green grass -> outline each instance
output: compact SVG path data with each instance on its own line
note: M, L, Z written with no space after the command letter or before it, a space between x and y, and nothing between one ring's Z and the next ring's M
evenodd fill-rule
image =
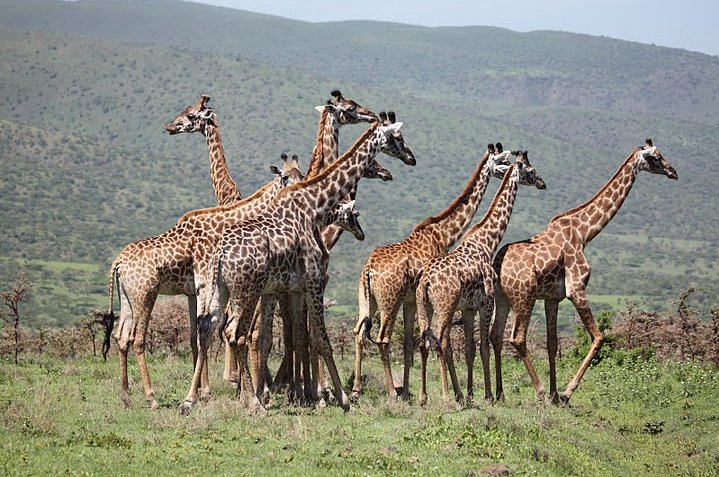
M120 407L117 359L104 363L95 359L60 360L44 357L27 360L17 367L4 361L0 366L0 465L3 475L98 475L133 474L171 475L201 472L223 475L271 475L337 473L341 475L465 475L491 464L505 463L519 475L713 475L719 463L719 423L715 411L719 405L719 376L715 370L692 364L661 364L653 361L620 363L609 359L590 369L568 408L559 408L537 401L522 364L510 358L505 361L506 402L489 407L481 402L465 408L443 403L439 392L436 360L430 360L430 402L425 408L413 403L387 401L383 394L377 358L366 359L368 376L363 396L346 415L337 406L315 409L288 406L281 397L275 397L266 417L249 416L234 398L234 389L220 381L219 363L212 363L213 396L210 402L198 404L189 417L178 417L175 407L184 396L189 377L188 358L151 358L149 364L162 408L155 412L145 406L135 366L131 370L133 404L128 408ZM565 383L579 363L567 357L559 362L560 383ZM340 359L340 372L346 380L352 363ZM547 373L543 359L536 359L542 377ZM413 369L413 390L417 390L418 369Z

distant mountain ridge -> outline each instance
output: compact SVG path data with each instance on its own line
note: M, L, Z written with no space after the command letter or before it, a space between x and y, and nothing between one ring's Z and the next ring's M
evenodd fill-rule
M719 124L719 97L716 93L715 78L719 77L719 59L705 54L587 35L546 31L522 33L491 27L450 27L434 28L399 24L361 21L316 24L230 9L174 0L81 0L74 2L60 2L56 0L0 0L3 15L0 22L15 27L86 35L120 41L169 46L187 50L227 54L267 64L295 67L321 78L385 87L398 82L408 87L510 102L525 105L572 106L647 113L714 125ZM670 99L665 94L669 89L674 93ZM326 61L338 57L344 61Z

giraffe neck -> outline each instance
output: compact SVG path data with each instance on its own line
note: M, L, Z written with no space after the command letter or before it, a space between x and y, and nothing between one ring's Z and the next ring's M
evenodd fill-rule
M372 160L380 150L381 135L385 133L379 129L378 123L374 123L371 127L367 129L347 152L330 166L312 179L298 183L284 189L274 203L280 208L294 208L301 210L306 220L314 226L344 198L353 189Z
M583 204L553 218L550 222L550 226L555 223L565 226L572 227L583 243L587 244L611 221L623 204L633 186L639 171L639 155L635 151L624 161L616 173L600 190L596 195Z
M344 232L344 229L338 225L334 224L330 224L321 229L321 234L322 240L327 250L331 250L335 245Z
M340 123L338 118L334 114L330 114L326 109L321 112L318 128L317 140L313 150L312 158L308 167L306 178L310 179L316 176L323 170L334 162L338 157L338 139Z
M250 196L227 205L215 207L194 210L186 213L178 220L177 225L202 216L211 216L219 221L223 221L228 222L244 216L254 211L260 213L268 207L275 199L282 188L281 179L277 178L261 187Z
M413 233L421 233L430 236L437 237L442 246L447 249L454 245L461 235L465 232L478 208L489 182L492 172L493 163L488 160L488 156L486 152L482 159L473 172L462 194L454 200L447 209L438 215L427 218L413 229Z
M226 205L235 201L241 199L242 195L233 179L231 177L226 162L220 134L220 128L218 123L217 125L208 123L205 127L205 134L208 146L211 178L218 205ZM215 117L213 121L217 121Z
M462 240L462 246L476 246L486 253L488 257L492 257L499 245L507 228L511 215L517 194L519 181L519 172L517 164L513 164L507 172L491 204L482 220L473 226Z

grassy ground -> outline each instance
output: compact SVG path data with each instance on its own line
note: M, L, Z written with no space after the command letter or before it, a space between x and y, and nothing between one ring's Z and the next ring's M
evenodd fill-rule
M507 401L490 407L482 403L462 408L441 401L436 360L430 363L430 403L425 407L403 402L390 402L383 396L376 359L369 358L366 392L349 414L332 405L320 410L287 406L281 397L275 398L266 417L252 417L239 405L230 386L220 382L220 362L213 365L213 400L197 405L189 417L178 417L175 407L183 397L188 383L190 366L187 358L153 358L150 367L162 408L155 412L145 406L137 373L133 366L133 404L128 408L120 407L117 358L106 364L97 359L60 360L40 356L15 366L5 361L0 364L0 474L5 475L182 475L209 470L212 475L287 475L291 473L355 475L467 475L493 464L506 464L517 475L715 475L719 464L719 375L716 370L691 364L662 364L652 361L620 361L612 357L590 369L569 407L561 409L536 401L522 364L508 358L505 368ZM572 356L560 360L560 381L565 383L579 362ZM351 365L349 358L341 361L341 375L347 380ZM418 369L413 369L413 387L417 390ZM537 359L543 376L547 373L542 359Z

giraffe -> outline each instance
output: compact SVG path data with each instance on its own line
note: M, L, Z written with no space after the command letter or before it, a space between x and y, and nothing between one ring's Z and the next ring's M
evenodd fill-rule
M289 160L283 155L284 166L282 170L273 165L271 169L278 177L247 198L231 205L192 211L183 215L173 227L165 233L128 244L113 262L110 268L108 288L109 304L107 315L114 320L112 307L113 289L116 283L120 302L120 317L115 336L120 353L122 398L126 403L129 399L129 385L127 373L127 354L131 343L137 359L146 398L152 408L158 407L144 356L145 337L152 309L158 294L173 295L183 294L188 296L191 319L196 316L196 295L204 284L202 277L192 271L203 266L209 252L221 235L223 228L260 213L276 196L280 190L291 184L302 180L296 158ZM203 378L203 395L209 395L206 369ZM112 328L107 328L106 334L112 333Z
M214 249L206 279L211 285L201 296L202 312L198 318L198 337L200 350L191 385L186 398L179 408L180 413L188 413L196 401L202 366L207 357L208 338L229 303L230 314L236 315L238 320L235 343L242 376L246 376L246 348L243 344L256 303L261 299L264 323L270 318L267 312L273 309L278 294L291 292L293 313L300 312L302 300L307 304L311 339L327 365L333 383L335 397L343 409L349 410L350 405L341 383L324 323L323 310L324 274L322 245L319 241L316 232L317 225L328 212L353 189L374 156L381 150L387 154L399 149L403 153L397 157L409 166L417 163L399 131L402 123L384 126L375 121L345 154L332 165L310 180L290 186L259 216L225 230L221 240ZM263 409L248 378L243 378L242 389L246 391L252 408ZM264 369L264 362L259 362L259 369ZM398 146L389 148L390 142ZM267 330L263 322L260 329Z
M544 300L547 325L547 343L550 373L550 394L552 402L556 404L568 402L602 343L603 338L593 318L586 292L591 270L584 253L584 248L609 222L617 213L630 191L639 173L643 171L666 176L670 179L678 179L678 174L648 138L643 146L632 151L609 181L587 202L552 218L544 230L528 240L507 244L500 249L493 261L493 267L498 277L495 293L496 314L491 334L491 340L495 356L496 389L497 399L504 399L501 371L501 352L504 329L509 311L513 309L513 325L510 341L524 362L538 397L543 397L545 393L530 359L526 344L526 334L535 300ZM592 341L589 351L564 392L557 394L556 371L557 336L556 323L559 302L566 298L571 301Z
M437 256L425 264L421 273L416 292L417 316L421 338L420 348L422 361L420 403L426 403L426 369L430 340L438 346L444 400L448 399L447 367L449 369L456 400L461 403L463 397L457 379L450 342L452 319L456 311L461 311L465 337L465 358L467 366L467 397L471 401L473 394L473 368L476 349L474 338L474 322L476 313L480 312L480 351L484 373L485 399L492 400L491 385L489 378L489 331L494 305L494 274L491 264L491 259L500 243L508 225L515 201L520 179L527 184L533 184L539 189L546 189L546 184L529 162L527 151L514 151L517 160L508 170L494 198L482 220L467 231L458 247L446 254ZM437 339L430 327L433 313L437 316Z
M206 94L202 94L196 103L185 108L176 118L164 125L164 129L171 135L186 133L200 132L205 136L209 151L210 175L218 206L231 204L242 199L242 194L229 172L225 158L221 137L219 122L215 111L207 105L211 97ZM190 342L193 355L193 363L197 358L196 317L191 316ZM232 354L226 345L225 350L225 364L229 363ZM229 373L226 368L224 375L226 380L229 380ZM190 305L190 314L195 308Z
M474 170L462 193L440 214L429 217L415 227L407 238L402 241L377 248L370 255L360 275L358 296L359 306L358 321L354 329L355 339L355 367L353 397L359 397L362 385L361 376L362 349L364 336L369 334L373 317L378 309L380 314L380 327L377 342L384 368L384 382L391 397L397 397L389 361L389 346L397 311L402 305L405 337L404 346L404 370L402 394L408 396L410 362L413 350L411 339L415 314L415 290L417 275L423 264L433 257L446 252L469 226L492 176L502 178L508 165L498 165L495 159L495 147L491 143Z
M207 105L210 95L203 94L196 103L185 108L175 119L163 126L171 134L201 132L206 138L208 144L211 179L218 206L231 204L242 199L242 194L230 174L226 163L221 139L219 122L215 111Z
M355 101L344 97L340 90L336 89L329 93L333 98L324 105L315 107L320 113L317 137L305 180L309 180L337 159L339 143L339 128L344 125L375 121L377 117L375 113L360 105ZM287 358L293 355L289 352L284 354L276 379L279 388L287 384L290 364ZM374 160L371 167L366 170L364 177L392 180L391 174ZM284 310L287 307L281 306L285 338L284 345L292 351L291 326ZM226 355L224 376L225 380L232 380L237 371L237 363ZM253 356L257 357L257 349L251 344L250 350ZM343 230L343 224L338 224L339 230ZM280 304L285 304L281 299ZM269 375L269 370L264 371ZM254 320L256 324L260 320Z
M310 347L310 352L309 361L312 367L311 378L311 382L305 384L305 397L312 401L317 401L320 395L324 394L325 390L329 388L324 370L314 349ZM319 229L322 241L327 250L324 261L325 267L325 287L329 278L327 271L329 264L329 252L337 242L345 229L338 224L334 223L330 223ZM365 171L362 177L370 179L380 179L383 181L388 181L392 180L392 175L383 166L373 159L368 167ZM396 116L393 110L387 112L381 111L379 115L380 124L387 126L396 122ZM356 197L356 186L349 193L350 198ZM395 156L400 155L402 151L396 150L389 154ZM335 155L333 160L326 162L330 164L337 158L335 150ZM304 325L300 335L305 335ZM295 395L299 385L296 382ZM392 147L393 142L387 146Z

